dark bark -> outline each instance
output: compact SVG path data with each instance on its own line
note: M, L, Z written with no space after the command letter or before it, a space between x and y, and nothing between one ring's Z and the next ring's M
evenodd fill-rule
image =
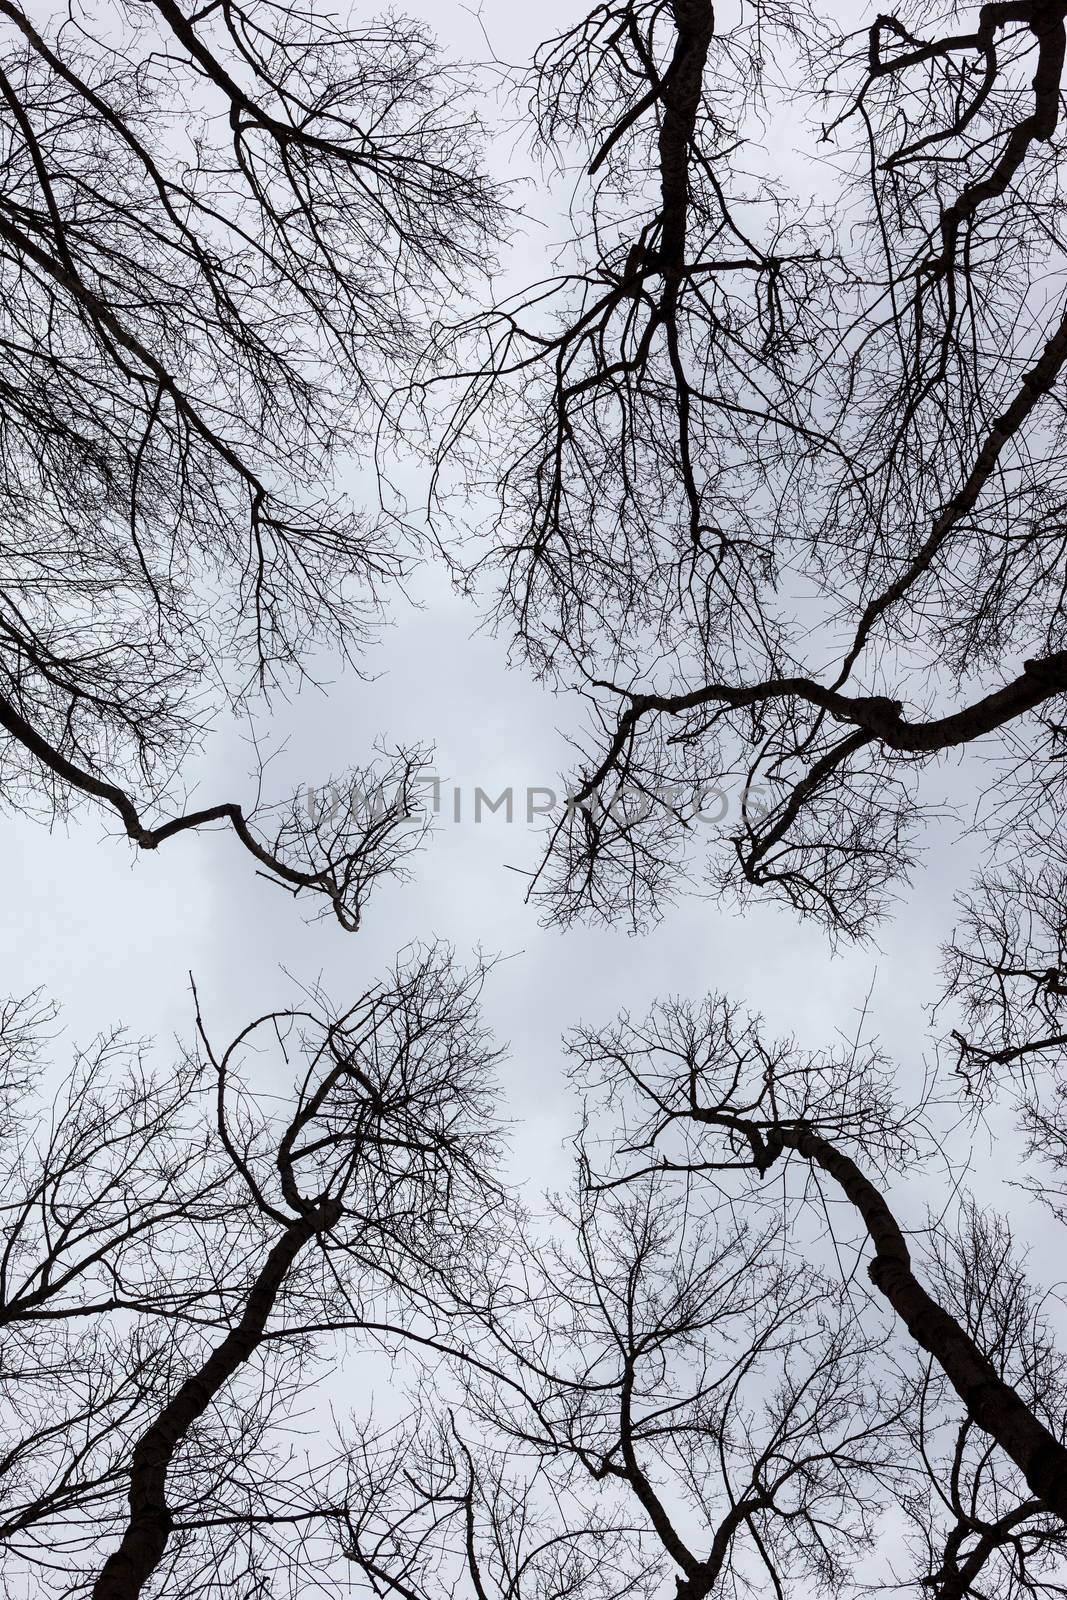
M188 1378L134 1448L130 1478L130 1518L118 1549L108 1558L92 1590L93 1600L136 1600L162 1561L174 1521L166 1500L167 1472L181 1441L230 1378L258 1347L282 1286L299 1253L310 1240L335 1225L342 1209L337 1201L326 1201L290 1223L274 1244L251 1287L241 1319L198 1370Z
M865 1176L851 1158L811 1131L772 1130L765 1141L770 1155L777 1148L792 1148L833 1178L862 1219L876 1252L868 1270L872 1282L901 1318L913 1339L936 1360L962 1401L970 1418L999 1444L1020 1470L1034 1496L1049 1510L1067 1521L1067 1448L1038 1419L1012 1386L1004 1381L961 1324L926 1291L914 1273L905 1238L883 1195Z
M945 1560L941 1572L924 1582L937 1600L965 1600L974 1593L973 1586L990 1557L1002 1546L1013 1538L1021 1527L1041 1509L1032 1502L1025 1502L1000 1518L997 1522L975 1528L968 1523L960 1524L953 1532L946 1544ZM960 1551L964 1540L972 1533L979 1535L972 1549L960 1560Z
M1063 317L1032 368L1024 374L1014 398L993 421L960 489L949 499L934 518L929 537L901 575L864 608L855 636L834 686L839 687L846 680L881 616L897 604L931 567L951 535L974 510L997 467L1006 444L1018 434L1042 400L1052 391L1067 361L1067 317Z
M664 273L669 285L684 270L689 200L689 169L705 64L714 29L714 10L710 0L675 0L674 10L677 32L675 49L663 84L663 118L659 138L659 156L662 202L660 251Z
M745 1522L761 1510L769 1508L773 1503L773 1498L765 1495L754 1495L739 1501L725 1516L716 1531L708 1557L688 1570L685 1578L677 1580L677 1600L703 1600L710 1592L719 1578L729 1554L734 1537Z
M847 696L807 678L781 678L750 686L708 685L682 695L632 695L629 709L621 716L610 749L592 777L578 790L574 800L578 804L592 796L626 750L639 720L647 714L660 712L676 715L708 706L720 705L726 709L744 709L783 699L802 700L853 726L895 751L919 754L933 753L969 742L994 731L1067 690L1067 651L1025 661L1021 675L962 710L923 722L909 722L903 715L901 703L882 696Z

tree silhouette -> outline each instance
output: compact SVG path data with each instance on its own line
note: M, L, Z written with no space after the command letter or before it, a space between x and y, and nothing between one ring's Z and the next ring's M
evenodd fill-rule
M911 1105L895 1062L865 1039L809 1051L720 994L570 1033L580 1116L573 1186L543 1214L507 1190L478 996L485 967L420 947L344 1012L320 995L258 1017L221 1051L197 1006L197 1047L162 1075L120 1034L82 1055L44 1123L33 1087L51 1014L35 997L0 1012L0 1322L8 1413L0 1461L0 1580L104 1599L358 1592L404 1600L626 1600L836 1596L910 1586L939 1600L1054 1600L1067 1563L1067 1410L1053 1285L963 1179L976 1127L1013 1116L1024 1134L1015 1176L1054 1228L1067 1217L1067 874L1061 838L1066 674L1062 138L1067 2L1000 0L943 14L884 13L850 36L800 0L763 0L731 21L705 0L605 0L544 48L521 90L544 157L581 170L569 233L545 282L447 323L448 298L484 266L504 205L481 171L466 75L443 66L421 28L395 17L354 29L281 3L122 3L38 22L3 0L5 125L0 211L5 372L0 381L0 699L6 796L29 809L99 801L142 849L189 829L224 822L273 881L318 895L353 929L375 879L403 867L420 834L414 749L351 781L385 801L339 808L349 780L280 807L185 806L180 770L218 706L242 707L338 646L353 661L406 556L387 519L346 509L327 486L354 449L403 443L417 421L435 423L433 496L489 510L477 555L440 535L454 574L481 592L534 673L584 702L590 729L530 893L559 928L582 916L644 924L697 875L702 796L730 779L742 801L710 876L713 893L775 895L837 938L864 939L909 878L937 764L952 751L993 771L977 818L990 849L945 944L935 1062ZM320 1374L346 1341L387 1358L393 1415L335 1419ZM819 189L765 135L788 116Z
M458 969L446 949L414 950L387 980L339 1014L314 995L304 1008L273 1012L250 1023L224 1052L215 1052L199 1019L200 1049L170 1072L154 1073L128 1041L112 1036L79 1060L48 1123L31 1088L47 1016L32 999L6 1008L2 1038L4 1096L20 1108L4 1149L2 1271L5 1396L2 1545L6 1582L52 1571L53 1592L130 1596L146 1592L217 1593L221 1573L289 1568L290 1552L271 1543L288 1525L341 1517L346 1500L328 1501L286 1440L289 1421L331 1334L392 1343L441 1331L457 1303L449 1294L486 1250L501 1205L490 1075L494 1058L477 1015L481 968ZM291 1099L262 1091L269 1051L294 1086ZM257 1086L242 1081L243 1068L255 1062Z
M922 772L942 755L979 744L994 768L991 836L1049 835L1062 804L1062 732L1055 707L1066 687L1061 376L1067 359L1067 323L1061 290L1064 9L1054 4L987 4L935 24L892 12L847 37L808 5L769 4L724 20L708 0L601 4L542 50L529 87L538 140L546 159L582 166L574 228L554 275L440 337L432 355L460 360L459 396L441 446L443 483L450 458L496 494L489 537L473 571L496 585L498 618L538 672L585 698L591 732L532 890L552 920L654 916L696 869L701 794L729 778L746 797L712 866L715 889L774 894L841 935L864 937L913 864ZM789 126L819 183L776 170L773 128Z
M326 850L291 805L281 824L231 801L188 808L180 795L181 764L219 711L306 671L313 647L338 648L353 667L384 597L409 562L384 522L330 491L334 467L367 441L382 379L417 348L434 305L485 260L500 202L478 168L478 130L457 79L416 24L393 19L354 27L263 0L186 9L170 0L75 8L35 18L9 0L0 5L0 93L5 111L0 163L0 341L0 717L6 802L59 816L85 800L101 805L139 848L154 849L176 833L218 822L231 827L267 875L293 890L323 893L345 927L357 924L361 905L352 885L388 867L380 836L365 852L371 867L352 867L367 841L339 835ZM401 855L408 817L406 792L391 823Z
M1067 1538L1064 1499L1067 1411L1048 1295L1029 1281L1005 1222L968 1201L954 1230L947 1202L926 1229L901 1230L896 1199L939 1147L926 1111L894 1108L891 1063L858 1046L819 1054L765 1036L760 1021L715 995L699 1005L663 1002L644 1019L576 1031L570 1046L585 1108L574 1191L547 1240L543 1229L515 1246L509 1293L499 1294L474 1360L455 1364L462 1399L422 1447L434 1464L414 1476L363 1449L364 1538L347 1537L350 1559L397 1596L435 1594L443 1561L477 1600L512 1593L662 1593L670 1581L685 1598L738 1593L835 1594L916 1586L935 1597L1059 1595Z

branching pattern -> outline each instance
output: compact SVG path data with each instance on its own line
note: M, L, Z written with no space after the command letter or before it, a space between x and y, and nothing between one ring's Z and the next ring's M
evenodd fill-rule
M330 647L353 669L388 588L408 565L384 518L365 515L329 489L336 467L364 447L375 418L379 385L413 356L435 303L484 262L500 201L477 167L477 125L424 30L400 20L353 26L260 0L192 8L168 1L73 7L68 17L35 18L13 0L0 3L0 350L0 716L3 795L9 804L59 815L87 800L111 808L136 846L153 849L174 832L225 820L260 864L292 886L324 890L347 927L357 921L330 859L302 873L250 829L247 809L230 801L184 812L174 792L179 766L218 712L305 671L312 648ZM353 860L340 874L369 878L374 870Z
M862 937L913 865L921 770L939 755L977 744L1023 778L1022 809L1047 820L1062 803L1062 753L1052 730L1067 685L1062 384L1067 357L1062 183L1064 7L1038 0L965 7L930 35L906 12L879 15L860 39L842 38L804 3L766 4L726 27L709 0L634 0L600 5L543 51L532 83L534 117L545 153L588 167L574 234L555 277L451 333L460 384L437 483L445 493L450 461L494 488L499 506L476 573L497 585L497 620L517 637L534 667L585 697L594 733L570 788L577 801L553 832L531 890L551 920L654 916L686 874L692 815L661 798L671 787L737 779L772 790L772 805L746 808L711 876L716 891L768 891L845 936ZM821 175L818 201L791 191L760 146L767 123L809 129ZM505 405L514 445L500 456L500 430L483 433Z

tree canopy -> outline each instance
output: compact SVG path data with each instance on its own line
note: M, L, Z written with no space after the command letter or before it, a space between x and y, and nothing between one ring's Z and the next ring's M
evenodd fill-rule
M561 1194L516 1192L496 1044L480 1010L494 963L426 935L353 1000L291 987L222 1045L194 982L188 1038L168 1059L116 1028L82 1051L57 1089L52 1002L36 993L0 1008L0 1585L5 1593L201 1600L372 1593L379 1600L736 1600L747 1593L808 1600L905 1590L946 1600L1052 1600L1067 1593L1067 1407L1059 1278L1025 1249L1032 1217L1057 1239L1067 1217L1067 853L1064 846L1067 541L1063 455L1067 315L1062 184L1067 3L1016 0L845 17L799 0L762 0L731 13L707 0L607 0L569 24L527 67L450 65L421 23L340 18L283 0L84 0L37 18L1 0L0 338L0 780L7 805L51 817L93 805L141 848L224 823L267 876L359 930L370 886L406 868L428 825L416 791L423 751L383 748L382 807L187 801L184 775L212 723L314 673L317 651L339 650L351 670L417 549L383 486L402 454L427 468L430 548L506 638L513 663L582 709L573 777L528 876L528 896L560 939L582 920L642 928L694 887L708 906L776 899L826 947L869 940L910 889L949 755L983 780L972 823L984 850L916 1013L926 1062L895 1060L868 1018L826 1017L833 1042L776 1036L755 1007L713 990L570 1022L563 1044L574 1099L573 1178ZM562 174L572 196L555 259L537 283L503 292L488 271L519 201L493 178L484 127L526 120L547 192ZM1018 1206L998 1212L972 1154L990 1127L1011 1153ZM715 845L702 845L702 796L730 778L742 804Z
M411 808L407 781L423 752L399 752L383 774L397 798L387 823L365 831L349 817L319 833L302 805L182 804L182 764L216 717L313 668L314 648L338 648L353 669L391 587L402 581L412 556L372 505L354 504L330 486L337 464L368 446L383 385L422 344L435 304L483 265L501 202L483 174L465 90L418 24L393 19L350 26L288 6L122 4L33 15L4 0L0 90L5 112L0 178L0 330L4 370L0 400L0 717L5 801L49 816L92 801L142 849L154 849L178 832L218 822L230 826L264 871L290 889L324 895L344 926L357 926L367 884L407 852Z

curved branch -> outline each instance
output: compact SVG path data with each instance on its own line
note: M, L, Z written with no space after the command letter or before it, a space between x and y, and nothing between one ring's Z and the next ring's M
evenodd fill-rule
M1024 661L1022 675L969 706L926 722L910 722L903 716L901 703L884 696L848 696L803 677L771 679L751 686L710 685L679 695L630 694L630 707L621 715L610 746L600 765L575 795L575 804L590 798L623 753L640 719L651 712L677 716L706 706L720 705L727 710L744 709L783 700L801 700L857 728L891 749L905 753L930 754L978 739L1067 690L1067 650Z
M348 931L358 931L360 920L359 906L351 907L346 902L342 887L336 883L328 869L317 872L303 872L287 864L256 838L241 807L236 802L225 802L181 815L155 827L146 827L132 799L123 789L74 764L50 743L0 694L0 724L55 775L81 793L104 802L118 814L129 838L141 849L153 850L173 836L217 822L228 822L243 845L272 878L297 893L307 888L327 894L339 922Z

